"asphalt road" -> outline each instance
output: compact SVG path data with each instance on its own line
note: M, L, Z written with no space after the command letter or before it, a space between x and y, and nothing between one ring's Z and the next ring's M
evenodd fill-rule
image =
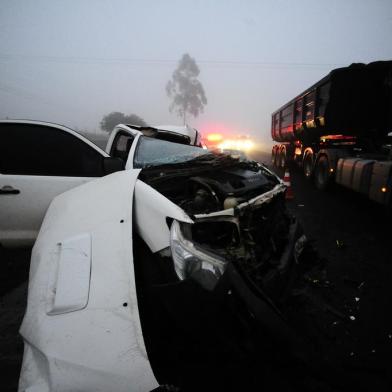
M392 254L391 250L392 240L391 217L384 208L351 191L335 185L326 192L318 191L311 182L304 178L299 168L292 167L290 171L291 182L294 198L288 202L288 207L299 220L322 261L318 273L308 277L309 287L316 299L322 297L323 301L313 301L313 310L307 311L312 325L310 333L316 335L320 350L329 361L358 380L364 390L392 391L392 368L390 359L392 355L392 289ZM269 165L269 155L260 155L258 159ZM274 169L282 178L283 170Z
M290 309L293 322L297 328L313 338L316 348L325 359L354 380L352 385L356 390L359 383L363 390L390 391L392 387L390 358L392 353L392 293L391 289L392 271L390 218L383 209L354 193L335 186L328 192L317 191L298 171L293 169L291 175L294 199L288 202L288 206L301 222L308 238L319 255L313 259L316 267L304 275L305 286L297 287L295 306ZM11 391L16 389L23 350L23 346L18 331L25 307L28 269L29 265L29 252L8 252L0 249L0 372L2 376L2 390ZM269 164L267 155L258 155L258 159Z

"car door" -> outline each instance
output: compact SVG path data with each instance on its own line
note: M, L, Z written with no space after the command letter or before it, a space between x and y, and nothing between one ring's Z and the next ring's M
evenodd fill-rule
M60 193L103 175L103 160L106 155L76 136L72 131L38 123L2 122L0 128L0 245L11 247L31 246L34 242L46 211L52 199Z
M20 331L25 343L24 356L19 385L19 391L113 391L117 392L148 391L158 387L147 355L140 321L134 272L132 223L133 195L139 170L125 170L85 184L60 195L53 201L47 212L32 253L27 310Z
M139 138L142 134L139 130L131 128L124 125L120 125L114 129L110 135L106 149L106 152L112 157L116 158L120 158L123 162L126 169L133 169L133 158L137 145Z

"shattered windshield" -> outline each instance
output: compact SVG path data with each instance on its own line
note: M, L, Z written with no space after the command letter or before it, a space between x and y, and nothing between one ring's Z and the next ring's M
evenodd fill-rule
M192 146L169 142L162 140L141 136L138 145L134 159L134 168L144 168L162 165L165 164L173 164L185 162L210 153L210 151L202 148Z

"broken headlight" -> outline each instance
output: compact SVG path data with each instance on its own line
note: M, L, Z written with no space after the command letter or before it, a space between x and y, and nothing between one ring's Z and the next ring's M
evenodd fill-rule
M182 230L182 224L179 222L174 220L171 227L170 243L173 262L177 276L182 280L189 278L191 278L198 282L202 287L208 290L213 290L215 287L219 279L223 274L226 268L227 262L226 260L205 250L199 248L190 240L184 237Z

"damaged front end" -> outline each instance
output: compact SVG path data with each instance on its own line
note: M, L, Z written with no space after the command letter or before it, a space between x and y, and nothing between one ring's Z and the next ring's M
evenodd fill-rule
M303 238L296 222L286 210L284 201L285 185L263 165L253 162L241 162L225 155L215 155L193 147L146 138L149 161L140 165L141 170L125 170L88 183L58 196L52 203L46 215L32 253L27 310L21 328L25 350L19 385L19 391L147 391L155 388L174 391L232 390L277 389L284 378L273 376L279 365L287 368L292 358L304 359L302 343L289 327L280 311L280 306L294 276L296 262L303 246ZM182 159L168 152L180 150L192 153L192 159ZM162 145L167 149L162 156Z
M278 299L284 289L286 281L284 277L290 266L295 242L298 237L298 225L285 209L283 191L279 187L264 198L263 202L240 206L224 215L204 214L195 216L193 224L187 223L173 222L171 229L171 250L176 272L180 279L191 278L197 279L204 288L212 290L230 262L234 264L257 286L262 288L274 298ZM202 274L203 278L198 277Z
M279 179L263 166L255 162L240 162L229 157L219 155L215 157L203 157L188 167L179 168L168 167L142 171L140 178L182 208L192 219L192 223L175 221L171 223L170 248L176 273L180 280L192 278L198 281L204 288L212 290L230 262L234 264L257 286L263 289L277 301L284 290L286 280L284 276L290 266L293 257L296 241L299 237L299 230L297 222L287 211L284 197L285 187Z
M285 187L279 179L265 167L255 162L240 162L232 157L207 155L199 157L190 163L144 169L139 178L180 207L191 217L192 223L169 218L167 223L170 228L170 246L152 255L142 244L137 247L139 254L135 256L136 277L141 318L148 354L159 384L174 385L186 390L217 389L228 387L260 386L260 378L269 385L273 359L287 361L290 355L302 358L302 342L292 332L279 310L279 305L284 299L295 276L295 266L304 244L304 238L298 224L285 207Z

